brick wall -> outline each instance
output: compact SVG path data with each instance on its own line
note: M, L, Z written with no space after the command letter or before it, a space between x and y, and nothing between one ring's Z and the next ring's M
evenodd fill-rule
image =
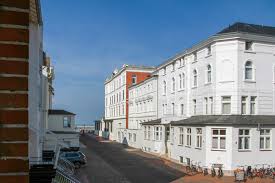
M29 169L28 154L28 91L28 76L29 36L29 8L30 4L29 0L0 0L0 182L11 183L19 182L24 183L29 182L29 178L28 173Z
M143 81L149 77L150 75L150 73L144 72L133 72L127 71L126 76L126 129L128 129L129 113L129 107L128 103L129 95L129 87L133 84L132 81L132 76L135 75L136 75L137 79L137 83L139 83Z

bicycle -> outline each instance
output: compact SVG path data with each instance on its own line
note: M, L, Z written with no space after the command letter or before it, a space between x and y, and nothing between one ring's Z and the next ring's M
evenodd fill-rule
M203 168L203 175L205 176L209 174L208 172L208 168L209 167L205 166Z
M216 171L214 165L212 165L211 172L211 176L214 177L216 176Z
M218 176L219 178L223 177L224 173L223 174L222 166L219 166L218 171Z

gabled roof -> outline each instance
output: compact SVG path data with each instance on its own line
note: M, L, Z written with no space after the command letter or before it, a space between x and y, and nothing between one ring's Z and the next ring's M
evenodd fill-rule
M270 36L275 36L275 27L260 25L244 23L241 22L237 22L232 25L228 25L230 26L217 33L218 34L230 33L237 32L250 33L263 35L267 36L272 35Z
M248 125L257 126L258 124L265 125L275 125L275 116L273 115L199 115L197 116L193 116L189 118L177 121L173 121L172 120L171 125L177 126L186 126L190 125L195 126L204 126L223 125L231 125L229 126L236 125Z
M75 114L64 110L54 109L50 109L49 111L48 109L48 114L51 115L77 115Z

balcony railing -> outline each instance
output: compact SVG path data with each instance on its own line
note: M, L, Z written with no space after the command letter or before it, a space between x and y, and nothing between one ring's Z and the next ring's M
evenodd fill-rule
M62 171L58 169L57 168L55 179L54 177L53 183L81 183L80 181L75 178L71 175L69 175Z

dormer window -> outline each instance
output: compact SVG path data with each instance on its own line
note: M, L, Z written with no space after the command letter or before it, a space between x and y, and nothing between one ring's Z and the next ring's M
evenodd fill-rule
M251 52L252 48L252 44L253 45L252 41L246 41L245 44L245 50L250 50Z
M137 82L137 76L136 75L132 75L132 84L136 84Z

